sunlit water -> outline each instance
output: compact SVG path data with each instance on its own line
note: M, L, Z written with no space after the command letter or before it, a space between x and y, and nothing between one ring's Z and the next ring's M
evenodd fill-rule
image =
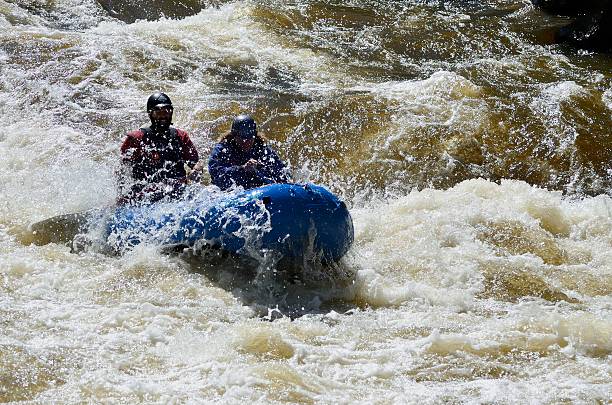
M549 32L566 20L544 15L522 0L372 2L269 1L198 3L195 13L180 20L121 22L94 1L0 1L0 402L55 403L609 403L612 399L612 58L548 43ZM249 261L210 252L163 255L154 243L145 243L120 256L89 248L75 254L64 244L35 245L27 227L50 216L113 205L120 144L125 132L147 123L144 106L148 94L159 87L175 101L175 124L189 132L204 159L235 113L251 111L299 180L326 185L348 202L355 226L355 243L347 256L324 277L293 279L262 257ZM151 1L151 13L172 15L172 4ZM124 10L124 21L136 15Z

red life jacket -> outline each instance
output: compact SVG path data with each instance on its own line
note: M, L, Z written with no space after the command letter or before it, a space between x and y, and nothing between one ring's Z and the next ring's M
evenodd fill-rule
M144 128L128 133L127 137L121 147L122 159L132 165L132 176L135 180L150 183L155 183L170 179L178 179L186 176L184 165L193 166L199 159L197 151L186 132L172 127L164 134L156 134L149 128Z

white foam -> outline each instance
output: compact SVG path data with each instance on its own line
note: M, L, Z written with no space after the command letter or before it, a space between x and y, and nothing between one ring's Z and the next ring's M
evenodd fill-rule
M605 105L606 105L608 109L612 110L612 87L602 93L602 100L604 104Z
M444 71L439 71L434 73L428 79L417 81L387 82L375 85L370 91L380 96L405 101L411 99L423 99L438 98L443 98L447 100L454 100L466 98L477 98L480 94L480 88L456 73Z
M23 44L42 56L37 66L9 64L10 47L0 54L3 70L0 97L0 262L0 365L8 370L6 377L30 375L37 387L25 385L27 401L39 403L232 403L321 402L457 403L602 402L609 401L609 376L612 257L612 199L605 195L576 200L517 181L469 180L447 190L426 189L382 200L353 200L356 243L342 265L358 273L342 300L324 300L327 290L307 298L307 314L297 319L260 320L240 289L225 288L181 259L160 254L155 244L144 244L119 258L88 251L73 255L65 245L26 246L17 241L13 228L53 215L113 202L115 168L124 131L147 122L142 103L155 85L169 89L177 106L177 122L196 130L220 108L234 109L232 96L214 94L215 79L208 69L226 65L250 69L256 79L263 79L267 68L285 69L295 75L296 93L317 96L355 91L370 93L388 107L392 117L374 141L374 159L387 157L384 150L393 142L410 141L425 126L441 126L466 139L482 130L490 118L485 91L460 74L442 70L425 79L378 82L346 74L347 69L327 54L288 44L250 15L253 5L241 1L207 9L187 19L127 24L85 16L94 1L79 9L74 0L59 1L61 7L75 6L76 25L92 27L79 31L55 31L45 27L48 22L25 12L11 20L19 9L0 0L0 6L14 9L0 18L3 38ZM566 80L536 88L535 113L555 118L561 104L592 93L580 83ZM531 277L558 295L546 300L534 290L508 297L487 289L486 270L518 283ZM160 72L175 66L192 66L183 79L164 78ZM511 57L497 61L514 74L523 74L526 65ZM567 69L568 58L545 54L553 69ZM303 289L286 287L281 291L299 303ZM304 104L295 106L295 115L311 111ZM503 246L503 236L525 247ZM211 141L202 130L198 147ZM611 109L609 88L601 97ZM467 20L448 12L440 18ZM563 302L563 294L576 302ZM97 116L98 108L110 109Z
M564 81L562 82L555 83L548 85L546 85L543 90L543 94L548 97L552 100L558 102L564 101L576 96L583 95L587 94L584 88L573 81Z
M590 246L581 245L592 259L589 264L605 272L609 272L609 255L606 245L612 231L612 220L607 207L611 202L609 197L601 196L577 202L564 200L561 194L535 188L519 181L502 181L501 185L482 180L469 180L445 191L426 190L364 208L353 210L358 255L354 259L363 270L358 273L358 292L364 300L376 306L398 305L408 300L422 298L433 304L439 304L464 310L471 308L471 297L480 290L480 265L488 260L498 260L495 247L484 243L477 237L480 227L490 224L519 224L526 229L533 229L533 235L549 239L551 234L563 239L572 235L590 240ZM541 266L542 261L534 250L533 256L523 255L509 256L505 259L517 265L524 260L527 265ZM596 233L588 234L589 227L597 225L589 220L595 215L605 222L598 222L604 239Z
M187 59L206 64L215 61L222 61L231 65L242 65L246 67L256 67L263 75L269 67L285 66L298 73L305 79L302 90L306 92L330 90L345 82L346 75L337 69L332 59L322 54L318 54L308 49L287 46L265 30L265 27L254 21L250 15L249 6L242 3L227 3L217 7L204 8L199 14L177 21L163 19L153 22L141 21L128 25L115 22L104 22L92 29L91 33L103 39L108 36L111 41L133 41L135 34L152 55L163 52L164 45L180 44L182 51L173 50L173 56L182 55ZM186 85L185 92L190 89ZM337 86L331 87L332 82Z

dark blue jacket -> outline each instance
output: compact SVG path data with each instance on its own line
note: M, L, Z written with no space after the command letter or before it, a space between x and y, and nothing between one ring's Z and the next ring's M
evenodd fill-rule
M212 151L208 164L212 184L216 185L222 189L227 189L235 185L244 187L246 189L258 187L267 184L288 182L289 178L286 167L275 151L262 142L258 142L252 149L247 152L242 151L239 147L228 141L223 141L216 144ZM256 171L252 172L248 171L241 167L241 166L251 159L257 160L259 163Z

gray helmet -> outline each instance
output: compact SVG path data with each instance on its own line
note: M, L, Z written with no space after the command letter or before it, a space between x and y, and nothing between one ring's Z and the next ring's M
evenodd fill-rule
M231 132L237 135L242 138L255 138L257 134L257 126L255 121L251 115L245 114L240 114L233 120L231 128Z
M147 105L147 112L151 112L154 108L167 107L172 108L172 102L166 94L162 92L156 91L148 98Z

